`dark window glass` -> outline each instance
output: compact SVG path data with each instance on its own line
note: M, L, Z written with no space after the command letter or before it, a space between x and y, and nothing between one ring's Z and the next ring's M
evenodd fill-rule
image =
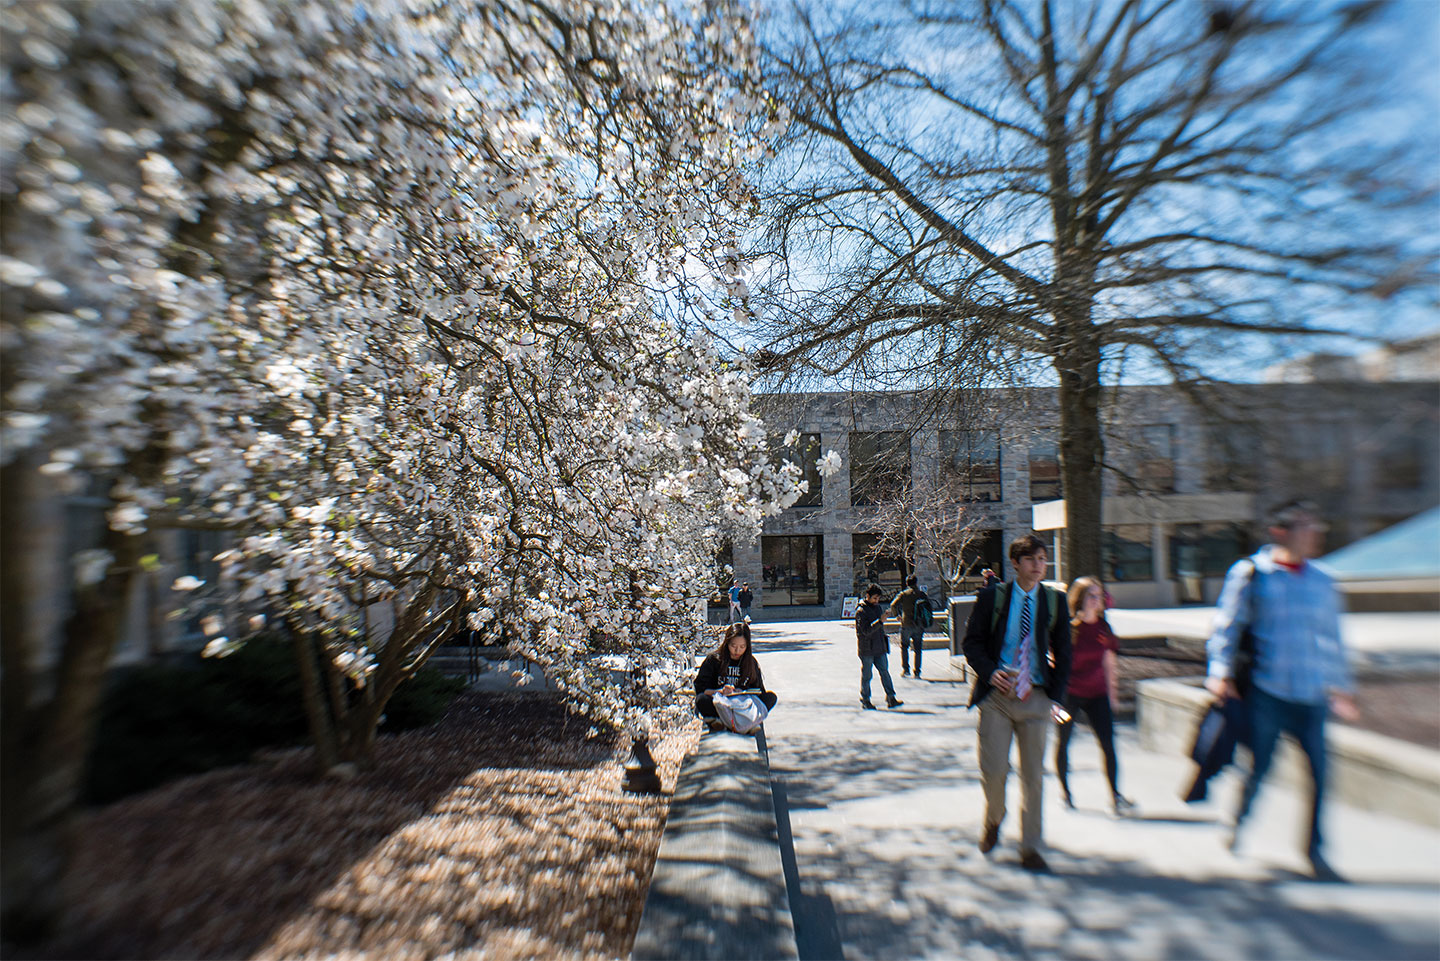
M1150 527L1146 525L1115 525L1104 528L1102 532L1102 566L1104 570L1104 579L1118 582L1133 581L1144 581L1153 579L1153 553Z
M851 503L855 506L871 506L904 497L910 486L910 452L909 435L900 431L883 431L879 432L852 432L849 437L850 459Z
M958 564L955 569L956 576L948 582L951 593L974 593L984 585L980 574L986 567L994 570L1003 580L1006 575L1004 556L1005 548L1002 529L973 531L958 551ZM951 564L947 559L946 568Z
M1223 576L1237 559L1251 553L1252 542L1244 526L1224 523L1178 525L1170 542L1171 570L1174 578Z
M762 536L762 580L760 598L762 607L780 606L817 605L824 603L823 575L823 538L817 535L795 536Z
M855 579L855 594L862 597L869 584L876 583L884 590L887 601L903 588L905 579L911 574L911 567L904 553L893 550L893 545L882 545L882 539L879 535L867 534L856 534L851 536Z
M998 430L969 430L963 431L941 430L940 434L941 464L946 486L955 490L959 499L971 502L1000 502L1002 498L1000 438Z
M726 539L715 552L713 564L715 589L710 599L711 603L728 605L728 590L734 581L733 560L733 544Z
M1251 425L1239 424L1214 424L1208 429L1209 440L1206 455L1206 486L1208 490L1253 492L1259 489L1264 449L1263 437L1259 429Z
M1383 491L1412 491L1422 487L1423 465L1420 437L1404 434L1392 434L1379 448L1375 467L1378 488Z
M1141 490L1154 493L1170 493L1175 491L1175 445L1173 425L1146 425L1139 429L1136 470L1136 481Z
M819 468L819 460L821 456L821 435L817 433L801 433L795 445L786 448L780 438L771 438L771 447L775 454L776 463L791 462L800 467L802 472L801 477L808 485L807 491L800 496L793 506L800 507L817 507L823 505L823 480Z
M1058 441L1053 435L1037 437L1029 447L1030 499L1035 502L1055 500L1063 498L1058 446Z

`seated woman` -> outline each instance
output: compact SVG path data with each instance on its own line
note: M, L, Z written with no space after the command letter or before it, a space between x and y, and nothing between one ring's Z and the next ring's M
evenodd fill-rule
M730 695L741 691L757 694L769 710L773 709L778 699L776 694L764 690L763 678L758 662L751 651L751 633L749 624L738 622L727 626L723 642L701 664L695 682L696 699L695 708L699 716L718 720L718 714L712 698L715 694Z

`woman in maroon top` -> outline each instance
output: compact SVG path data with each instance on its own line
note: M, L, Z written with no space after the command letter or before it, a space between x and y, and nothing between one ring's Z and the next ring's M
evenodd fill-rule
M1102 749L1115 814L1124 814L1133 808L1132 803L1121 795L1118 788L1118 764L1114 746L1113 711L1117 704L1116 672L1118 641L1105 619L1106 593L1103 585L1096 577L1084 576L1076 579L1069 588L1069 610L1076 612L1072 620L1072 657L1070 677L1063 703L1069 718L1059 724L1056 767L1064 801L1067 807L1074 807L1067 781L1069 740L1074 728L1076 713L1084 712Z

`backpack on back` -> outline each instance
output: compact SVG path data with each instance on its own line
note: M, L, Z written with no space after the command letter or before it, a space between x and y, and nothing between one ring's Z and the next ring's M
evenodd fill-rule
M927 595L921 594L915 601L913 618L915 625L923 629L931 627L934 621L934 616L930 601Z

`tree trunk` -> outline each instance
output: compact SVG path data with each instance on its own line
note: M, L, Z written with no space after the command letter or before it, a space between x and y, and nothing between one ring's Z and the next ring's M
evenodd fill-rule
M302 625L293 622L289 625L298 669L303 703L316 753L315 757L317 772L323 774L340 762L339 745L320 671L320 667L312 638Z
M100 547L114 558L101 581L75 589L72 612L64 624L62 652L51 683L38 684L42 639L25 636L30 618L24 612L34 603L17 568L27 559L15 550L25 542L13 540L16 525L23 525L27 482L33 478L18 475L25 467L6 471L4 568L5 642L3 651L5 748L3 760L4 805L3 812L3 926L7 938L23 941L52 931L64 903L63 876L71 855L73 818L81 790L106 673L122 632L127 599L137 571L142 539L106 528Z
M1101 573L1101 524L1104 441L1100 415L1100 349L1092 338L1076 338L1063 352L1057 353L1055 367L1059 376L1060 438L1060 462L1067 521L1063 550L1064 578L1069 581L1081 575Z

